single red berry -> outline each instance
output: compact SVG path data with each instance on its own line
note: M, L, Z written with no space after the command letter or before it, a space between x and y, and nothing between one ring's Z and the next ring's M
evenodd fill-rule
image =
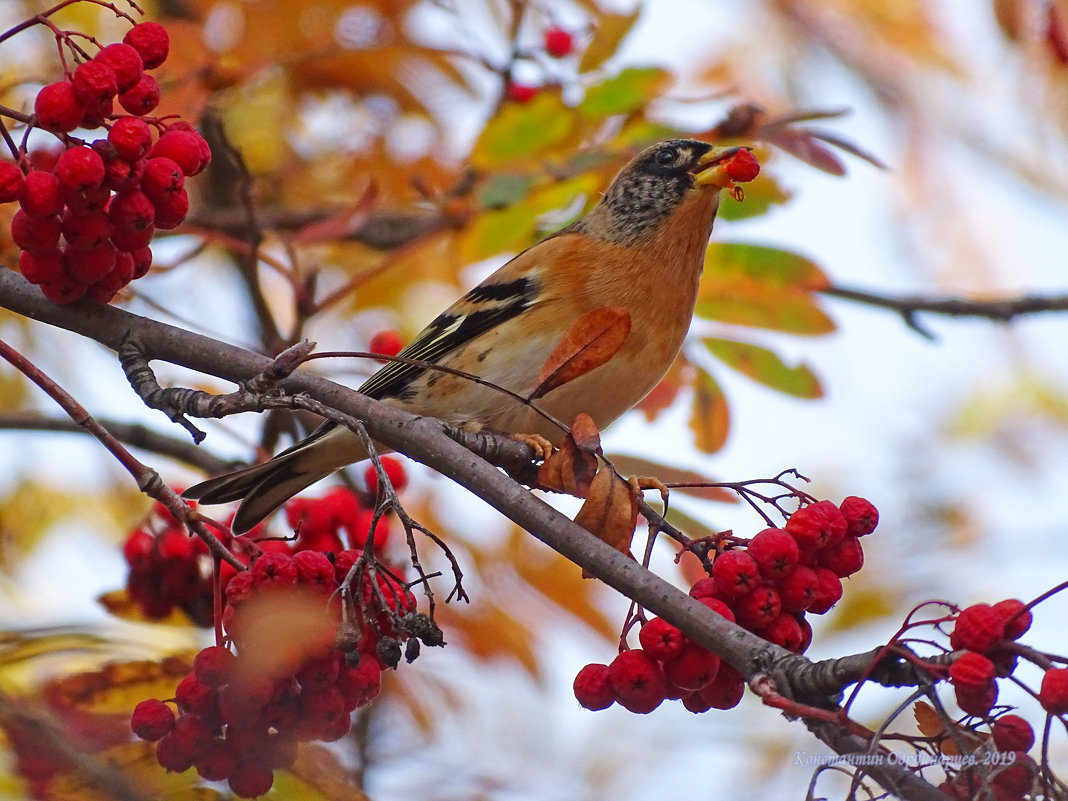
M42 88L35 99L34 107L38 124L45 129L58 133L66 133L78 127L84 115L84 109L77 99L72 84L67 81L59 81Z
M380 460L382 467L394 489L399 492L407 486L407 475L403 464L396 458L389 456L383 456ZM373 464L369 464L365 470L364 477L368 487L368 491L373 495L378 495L378 476Z
M730 665L724 662L720 666L716 676L713 681L699 691L703 700L712 708L724 710L737 706L744 694L745 683L741 675Z
M75 70L71 81L77 101L85 108L92 108L107 102L118 93L117 79L114 71L106 64L94 59L80 64Z
M296 674L296 678L300 685L302 692L320 692L336 685L341 669L341 662L336 652L331 652L331 654L323 658L311 661L302 667Z
M709 711L712 707L710 702L706 700L700 691L695 691L684 694L681 698L684 708L695 714L700 714Z
M324 553L313 551L300 551L293 556L293 563L297 571L297 579L299 584L332 591L337 585L334 572L334 566Z
M404 343L399 334L393 330L387 330L376 333L371 339L368 348L370 352L387 356L395 356L403 349ZM384 363L388 362L388 359L379 359L378 361Z
M770 624L760 631L760 636L769 641L795 653L800 653L802 644L804 640L804 634L800 624L794 615L784 612L777 616Z
M965 608L959 613L950 637L950 644L955 649L965 649L982 653L987 651L1004 636L1005 620L1001 613L994 609L990 604L980 603Z
M23 250L19 255L19 270L28 281L35 284L51 283L61 280L65 274L65 264L62 251L54 247L52 250L41 254L33 254Z
M952 663L948 669L949 680L956 687L975 692L983 690L995 679L996 673L993 663L987 657L972 651L966 651Z
M298 575L292 556L277 552L268 552L261 555L252 563L251 572L254 583L258 587L275 587L292 586L297 583Z
M160 559L165 562L169 562L186 564L191 563L194 558L194 550L193 541L187 533L182 528L172 528L167 530L159 537L158 546Z
M111 223L107 214L101 211L84 214L73 214L69 209L61 216L61 223L62 233L67 243L68 249L79 251L88 251L97 249L110 241Z
M1068 713L1068 668L1051 668L1045 672L1042 679L1038 696L1039 702L1046 711L1055 715L1063 715Z
M138 232L142 232L153 227L153 222L155 215L155 206L145 193L137 189L133 189L115 195L108 209L108 216L114 228L128 228Z
M991 782L995 791L995 798L1022 799L1032 788L1034 779L1038 769L1036 763L1025 753L1020 751L1015 753L1012 762L1007 764L1003 762L1001 767L995 769ZM1009 754L1001 754L1002 759L1006 758Z
M111 273L116 263L118 251L109 241L91 250L78 250L68 247L64 253L65 273L72 279L88 287Z
M228 741L215 741L211 749L197 757L194 761L194 766L198 774L207 781L221 781L226 779L238 768L239 760L237 752Z
M146 163L143 174L141 187L143 192L155 203L160 203L181 191L184 186L184 174L177 163L167 157L157 157L149 159Z
M223 646L211 646L201 650L195 657L193 666L195 675L200 682L209 687L219 687L230 682L234 671L237 657Z
M708 607L721 616L732 622L737 621L734 612L724 601L714 597L698 597L697 600L702 604Z
M843 590L840 578L830 569L817 566L814 570L817 580L817 593L806 611L816 614L823 614L830 610L842 597Z
M151 250L148 246L130 251L133 261L133 275L132 280L140 278L147 274L151 267L153 255Z
M65 275L56 281L43 283L39 285L41 291L49 301L57 305L65 305L75 302L85 294L86 285Z
M1016 640L1029 630L1032 623L1032 613L1025 609L1025 604L1017 599L1006 599L993 604L993 609L1003 616L1005 622L1004 637L1010 640Z
M840 540L846 535L847 525L846 519L837 507L829 501L820 501L798 509L787 521L784 527L797 541L801 551L812 551L832 545Z
M863 567L864 561L863 549L858 537L848 536L838 542L820 550L817 555L817 564L830 569L841 578L855 574Z
M758 587L749 593L736 600L734 609L738 624L751 631L760 632L773 622L781 614L781 600L777 591L770 587Z
M618 654L608 668L609 680L619 703L630 711L642 714L650 712L663 702L666 687L665 678L656 660L641 649L631 649Z
M747 148L742 148L726 163L725 167L728 177L733 181L742 183L754 180L760 172L760 166L752 152Z
M969 715L980 717L986 716L997 701L998 687L996 682L991 682L982 689L975 689L954 686L954 690L957 704L963 712Z
M214 687L210 687L199 679L196 672L189 672L177 685L175 691L175 700L182 712L196 715L206 721L219 721L218 695Z
M577 701L584 708L591 711L596 711L608 708L615 702L615 694L609 678L609 669L607 665L594 663L586 665L578 671L573 683L573 691Z
M44 256L56 250L62 230L62 224L59 216L45 217L31 217L21 209L13 215L11 222L11 238L19 248L36 256Z
M21 170L13 163L0 160L0 203L14 202L21 199L25 190L25 179Z
M104 127L106 121L114 112L114 98L107 98L99 103L86 107L81 121L79 127L91 130Z
M131 162L116 156L110 159L105 158L105 177L103 185L108 189L118 193L137 189L140 185L145 162L143 159Z
M148 699L137 704L131 716L131 728L134 734L141 739L154 742L160 740L173 729L175 721L174 711L165 703L156 699Z
M212 746L213 740L213 730L200 716L184 713L175 720L174 729L166 736L174 739L181 749L194 759Z
M172 159L181 167L185 176L192 176L197 174L203 169L201 144L203 140L201 136L194 131L171 129L163 133L150 152L150 157L164 157Z
M692 585L689 591L689 595L697 599L717 597L715 581L711 576L707 576L700 579Z
M799 565L792 572L782 579L778 587L783 611L796 614L808 610L815 600L819 592L819 581L814 568Z
M33 169L25 176L23 193L19 200L20 208L32 217L51 217L60 213L64 207L64 202L59 186L58 180L52 172Z
M212 154L210 146L200 133L188 122L184 120L178 120L169 124L166 129L168 131L185 131L195 135L200 152L200 160L196 173L203 171L211 162L212 158Z
M729 598L737 598L753 590L760 583L759 570L756 562L745 550L735 549L720 554L714 559L712 572L718 596Z
M163 26L154 22L142 22L133 26L123 38L123 42L136 50L142 59L144 69L154 69L164 63L169 53L169 35Z
M155 227L161 230L172 230L176 228L184 221L189 210L189 197L184 187L176 193L155 203L155 212L154 221Z
M370 702L379 694L381 686L381 675L382 669L377 660L369 656L364 656L355 667L342 667L336 684L345 699L346 708L351 711Z
M665 678L676 686L686 690L695 691L707 686L715 677L720 666L719 656L692 642L688 642L676 656L664 662L662 667Z
M856 496L848 496L839 504L839 508L847 522L847 534L851 536L864 536L873 532L879 522L879 512L871 502L864 498Z
M1009 713L1001 716L991 725L991 734L996 747L1000 751L1019 751L1026 752L1034 745L1035 735L1032 727L1026 720L1018 715Z
M118 93L124 93L136 86L143 76L143 63L138 51L128 44L115 43L104 46L93 59L111 68L115 74Z
M555 26L548 29L545 34L544 43L544 48L547 54L554 58L562 58L567 56L573 51L574 45L574 38L571 33L561 28Z
M239 764L229 776L228 781L231 791L237 796L243 798L254 798L265 795L271 788L273 784L273 772L271 768L258 762L253 761Z
M119 156L128 161L133 162L145 157L151 146L151 130L145 121L133 115L120 118L114 122L108 134L107 138L114 146Z
M339 584L345 580L348 574L357 561L362 555L361 551L357 549L347 549L335 555L334 563L335 575L335 579Z
M111 190L102 185L81 191L67 190L60 186L62 196L67 209L76 214L88 214L101 211L106 209L111 196Z
M639 642L643 650L655 659L662 662L676 657L683 649L686 639L680 630L662 618L654 617L642 626L639 632Z
M123 109L133 115L143 116L149 113L158 106L161 95L160 88L155 78L145 73L134 87L118 95L118 100Z
M102 184L105 173L104 163L100 155L90 147L84 146L76 146L68 149L59 157L56 165L55 172L60 188L64 193L71 192L81 192L98 187Z
M798 563L799 550L796 540L783 530L775 528L767 528L754 536L750 541L747 549L749 554L756 562L762 576L768 579L781 579L791 572Z
M156 747L156 758L159 765L169 772L181 773L193 766L194 755L188 752L181 741L175 738L172 731L159 740Z
M813 637L813 633L812 626L802 613L794 616L800 627L802 635L802 639L797 651L799 653L804 653L811 644Z
M526 103L534 99L539 91L537 87L511 82L506 89L507 96L513 101L521 103Z
M133 224L117 224L113 223L111 237L112 243L121 251L132 253L139 252L147 249L155 233L155 226L151 224L144 228L137 227ZM135 276L137 271L135 266Z

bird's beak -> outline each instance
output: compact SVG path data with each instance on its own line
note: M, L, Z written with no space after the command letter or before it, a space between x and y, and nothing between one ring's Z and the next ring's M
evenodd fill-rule
M724 177L720 170L720 165L729 160L736 154L746 148L740 147L732 147L728 148L713 148L700 157L694 169L696 185L701 186L712 185L724 187Z

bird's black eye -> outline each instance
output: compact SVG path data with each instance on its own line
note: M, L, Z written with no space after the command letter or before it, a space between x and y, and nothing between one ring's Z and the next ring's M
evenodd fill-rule
M656 156L656 164L663 166L667 166L672 164L678 159L678 151L674 148L666 148L659 151Z

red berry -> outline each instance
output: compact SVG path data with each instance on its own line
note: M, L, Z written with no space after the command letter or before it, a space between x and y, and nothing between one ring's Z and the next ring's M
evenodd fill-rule
M643 650L655 659L662 662L673 658L679 655L683 649L686 639L680 630L662 618L654 617L642 626L639 632L639 641Z
M111 223L107 214L101 211L84 214L74 214L68 210L62 215L61 220L62 233L67 243L69 249L80 251L90 251L109 243L111 230Z
M804 653L811 644L813 636L813 631L811 625L803 614L795 615L801 629L802 637L801 642L798 649L798 653Z
M334 566L324 553L313 551L301 551L293 556L293 563L297 571L297 579L299 584L323 589L332 590L336 585Z
M837 575L842 578L855 574L863 567L864 557L862 545L857 537L847 536L838 542L820 550L817 555L817 564L830 569Z
M680 653L663 664L663 672L666 680L683 689L694 691L707 686L715 677L720 666L719 656L696 644L690 642L685 644Z
M550 28L546 32L544 42L544 48L548 55L555 58L562 58L568 55L573 51L574 45L574 38L572 34L565 30L555 26Z
M119 103L125 111L131 114L141 116L146 115L156 108L159 103L161 95L159 86L155 78L150 75L144 74L136 85L118 96Z
M609 669L607 665L594 663L585 665L576 675L573 684L573 690L578 703L584 708L591 711L606 709L615 702L615 694L609 678Z
M106 209L112 192L107 187L99 186L82 191L65 191L61 185L60 189L66 206L74 214L88 214Z
M151 146L151 129L142 119L132 116L116 119L109 132L107 138L114 146L119 156L124 159L131 162L139 160L147 154Z
M714 560L712 574L715 581L717 595L728 598L737 598L753 590L759 583L759 570L756 562L745 550L737 549L719 554Z
M75 70L71 81L77 101L85 108L92 108L106 103L118 93L118 86L115 72L108 65L96 60L91 60L80 64Z
M663 701L666 688L665 678L657 662L649 655L641 649L632 649L620 653L608 667L609 680L620 704L629 710L641 714L651 712Z
M778 587L783 611L796 614L808 610L815 600L819 591L819 581L815 570L809 567L799 565L788 575L782 579Z
M710 597L700 597L696 599L702 604L708 607L721 616L732 622L736 621L735 615L732 609L724 602L718 598Z
M128 228L138 232L142 232L153 227L153 222L155 215L155 207L152 202L144 192L135 189L116 194L108 208L108 216L114 228Z
M778 593L775 589L768 587L759 587L735 601L734 609L738 624L751 631L760 632L773 622L781 614L781 601Z
M65 193L74 192L83 192L100 186L104 180L105 170L103 161L100 155L90 147L82 146L68 148L59 158L56 165L55 172L61 191Z
M173 730L166 736L175 740L180 749L194 759L213 746L213 732L211 727L202 719L198 716L184 713L177 718Z
M375 334L371 339L368 348L370 352L384 355L385 356L395 356L403 349L404 345L403 341L398 333L392 330L386 330ZM387 359L381 359L377 361L385 363Z
M156 758L159 765L169 772L181 773L192 767L194 756L185 749L181 741L176 739L173 732L166 735L158 741L156 748Z
M728 177L734 182L750 182L760 173L760 166L756 159L748 148L742 148L726 163L725 167Z
M155 203L161 203L182 190L184 186L184 175L178 164L171 159L164 157L156 157L148 160L145 165L141 187L143 192Z
M179 682L175 690L175 700L182 712L196 715L205 720L219 720L218 695L215 689L202 682L195 672L190 672Z
M137 50L127 44L115 43L106 46L97 53L94 60L111 68L115 74L118 93L124 93L136 86L143 76L143 62Z
M75 250L68 247L64 254L65 273L72 279L88 287L90 285L102 279L112 271L116 263L118 250L109 242L90 250Z
M231 680L235 666L236 656L223 646L211 646L201 650L195 657L193 667L197 679L207 687L217 687L227 684Z
M949 666L948 673L950 682L956 687L963 689L977 692L985 689L995 678L996 673L993 663L983 655L972 651L966 651Z
M287 554L276 552L268 552L261 555L252 563L251 572L254 584L258 587L272 586L274 587L291 586L295 585L298 579L297 569L292 557Z
M35 284L52 283L63 279L65 272L65 264L62 252L57 247L43 254L33 254L23 250L19 255L19 270L27 280Z
M987 651L1004 636L1005 620L1001 613L988 604L982 603L967 607L959 613L953 630L950 635L950 644L955 649L965 649L982 653Z
M380 693L382 669L377 660L369 656L364 656L355 667L342 667L337 682L337 686L344 698L346 707L350 711L366 704L375 698Z
M202 163L202 138L197 132L178 129L170 129L163 134L152 148L150 153L150 157L167 157L176 162L181 168L185 176L192 176L197 174L207 165Z
M1051 668L1045 672L1042 679L1038 696L1039 702L1046 711L1055 715L1062 715L1068 713L1068 668Z
M131 280L143 277L150 270L152 263L152 253L150 248L146 246L129 252L133 259L133 275Z
M28 215L21 209L13 215L11 222L11 238L19 248L36 256L44 256L56 250L62 230L61 220L58 216L34 218Z
M210 146L200 133L188 122L183 120L179 120L169 124L166 129L168 132L173 131L183 131L191 133L195 136L199 149L199 165L195 173L203 171L211 162L212 158L212 154Z
M210 781L219 781L224 780L235 771L239 763L239 757L236 751L230 743L224 740L214 742L212 748L199 756L194 761L194 766L198 774L204 779Z
M508 97L512 100L521 103L526 103L532 100L538 94L539 88L527 85L519 84L513 82L508 84L506 91Z
M182 563L190 563L194 557L194 548L192 539L180 528L172 528L167 530L159 537L158 546L160 559L165 562Z
M957 704L965 714L981 717L986 716L997 701L998 689L996 682L991 682L982 689L973 689L961 687L954 687Z
M383 456L380 460L382 467L395 491L400 491L407 486L407 476L403 464L396 458L389 456ZM378 476L373 464L369 464L365 470L364 477L370 493L376 496L378 491Z
M57 179L53 173L34 169L25 176L23 193L19 200L21 209L32 217L50 217L58 214L64 209L64 203Z
M143 22L133 26L123 38L123 42L136 50L142 59L144 69L153 69L161 65L167 58L169 51L169 35L163 26L154 22Z
M25 192L25 179L21 170L13 163L0 160L0 203L12 202L20 199Z
M829 501L820 501L798 509L787 521L784 528L796 539L801 551L813 551L836 543L846 535L847 523L843 515L835 505Z
M1010 764L1002 763L1003 767L996 769L992 781L996 798L1022 799L1032 788L1038 765L1025 753L1020 751L1014 754L1015 758Z
M783 612L760 632L760 636L767 640L795 653L800 653L802 644L804 640L804 635L801 625L793 615Z
M271 788L273 781L273 772L270 767L256 762L247 762L239 764L228 777L229 786L234 795L243 798L254 798L265 795Z
M184 221L189 210L189 198L184 187L175 194L156 202L154 221L155 227L161 230L173 230Z
M689 595L697 599L717 597L715 581L712 577L707 576L700 579L692 585L689 591Z
M86 285L65 275L56 281L43 283L39 285L42 292L49 301L58 305L65 305L75 302L85 294Z
M817 580L817 591L812 602L806 611L816 614L824 614L842 598L843 590L840 578L830 569L823 567L818 567L814 570Z
M1025 609L1023 602L1017 599L1006 599L993 604L993 609L1003 616L1005 623L1004 637L1010 640L1016 640L1029 630L1032 622L1032 613Z
M66 133L78 127L84 115L84 110L77 100L73 86L67 81L61 81L42 87L35 100L35 110L38 124L45 129L58 133Z
M991 726L991 732L996 748L1000 751L1019 751L1026 752L1034 745L1035 739L1033 728L1024 718L1014 714L1006 714L999 717Z
M173 729L175 720L174 712L168 705L158 699L148 699L137 704L131 716L131 729L136 736L146 741L157 741L161 739Z
M699 691L702 699L712 708L726 710L737 706L744 694L745 683L741 675L730 665L724 662L720 666L719 670L712 682Z
M796 540L783 530L775 528L767 528L754 536L750 541L747 551L756 562L762 576L768 579L781 579L791 572L798 562L799 550Z
M864 536L871 533L876 528L879 518L879 513L875 506L867 499L856 496L847 496L838 507L847 521L847 534L851 536Z

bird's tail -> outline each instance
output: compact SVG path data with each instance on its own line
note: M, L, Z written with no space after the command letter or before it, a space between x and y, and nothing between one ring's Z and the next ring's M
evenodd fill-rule
M343 466L367 457L357 437L346 429L327 424L302 441L266 462L207 480L185 490L182 496L210 505L242 500L231 525L235 534L244 534L277 509L290 498Z

